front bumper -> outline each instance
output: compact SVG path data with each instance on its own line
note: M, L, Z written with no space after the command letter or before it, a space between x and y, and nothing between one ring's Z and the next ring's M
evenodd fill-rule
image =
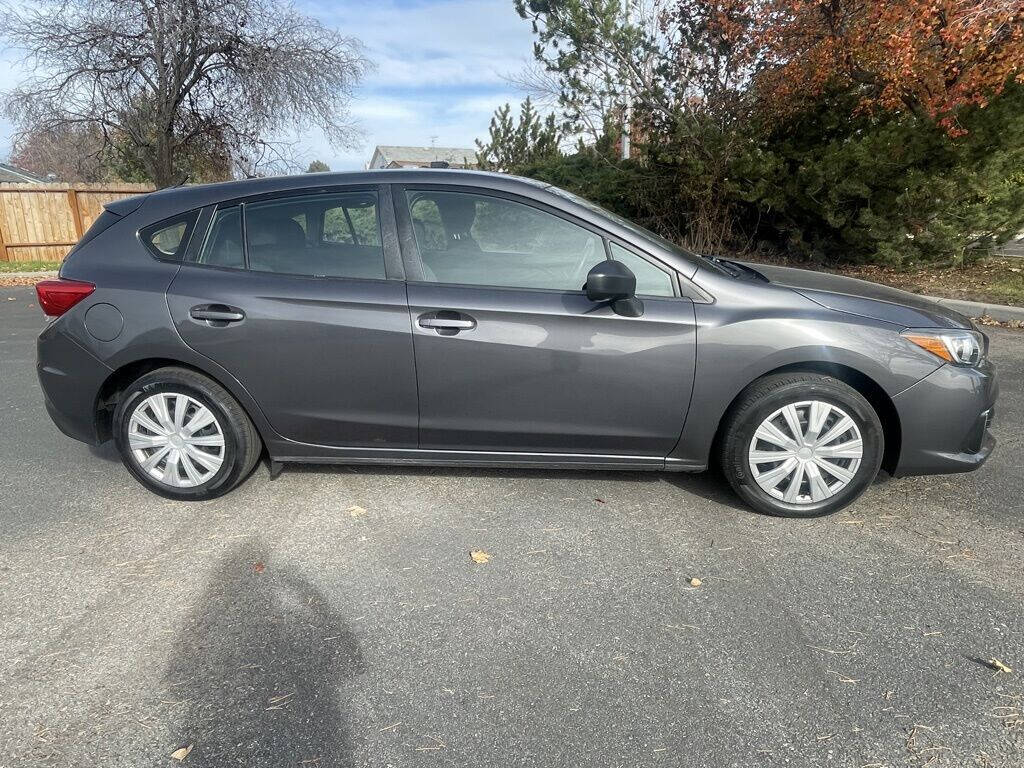
M927 377L895 397L893 401L900 418L902 440L899 460L894 475L899 476L965 472L979 468L988 458L997 443L988 429L995 415L995 405L998 394L998 382L993 364L987 361L977 368L971 368L943 365Z
M101 387L113 371L59 330L59 323L50 323L39 336L37 342L37 373L44 397L47 411L57 427L67 436L95 446L107 438L98 430L96 403Z

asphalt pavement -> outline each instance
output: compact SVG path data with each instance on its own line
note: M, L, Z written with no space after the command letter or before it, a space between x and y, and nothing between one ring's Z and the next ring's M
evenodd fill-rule
M0 291L0 766L151 766L215 766L875 766L1024 766L1024 396L1024 332L991 329L992 349L1003 382L994 431L1000 444L986 468L970 475L879 481L850 510L807 522L751 514L716 477L637 473L300 467L271 482L263 466L240 489L216 501L186 505L155 497L132 480L109 445L93 449L61 436L45 414L34 372L34 339L43 321L30 287ZM490 561L475 564L470 551L485 550Z

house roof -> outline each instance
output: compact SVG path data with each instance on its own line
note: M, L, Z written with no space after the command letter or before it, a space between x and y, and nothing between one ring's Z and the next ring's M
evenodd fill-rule
M0 183L46 183L50 180L41 177L19 168L4 163L0 163Z
M382 157L386 166L392 163L402 164L427 165L432 162L447 162L451 164L466 165L476 165L476 150L471 148L435 147L395 146L377 145L374 154Z

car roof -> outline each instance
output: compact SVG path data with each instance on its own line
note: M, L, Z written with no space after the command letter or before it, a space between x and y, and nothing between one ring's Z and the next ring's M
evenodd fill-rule
M334 187L342 185L413 183L480 186L517 192L531 196L552 186L532 179L491 172L444 169L380 169L363 171L299 174L166 188L147 195L146 207L163 216L223 201L277 192Z

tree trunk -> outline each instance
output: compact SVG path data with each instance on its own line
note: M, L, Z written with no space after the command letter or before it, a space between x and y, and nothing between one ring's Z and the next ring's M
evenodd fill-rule
M151 169L152 181L158 189L177 185L179 181L174 168L173 137L171 132L161 134L157 137Z

